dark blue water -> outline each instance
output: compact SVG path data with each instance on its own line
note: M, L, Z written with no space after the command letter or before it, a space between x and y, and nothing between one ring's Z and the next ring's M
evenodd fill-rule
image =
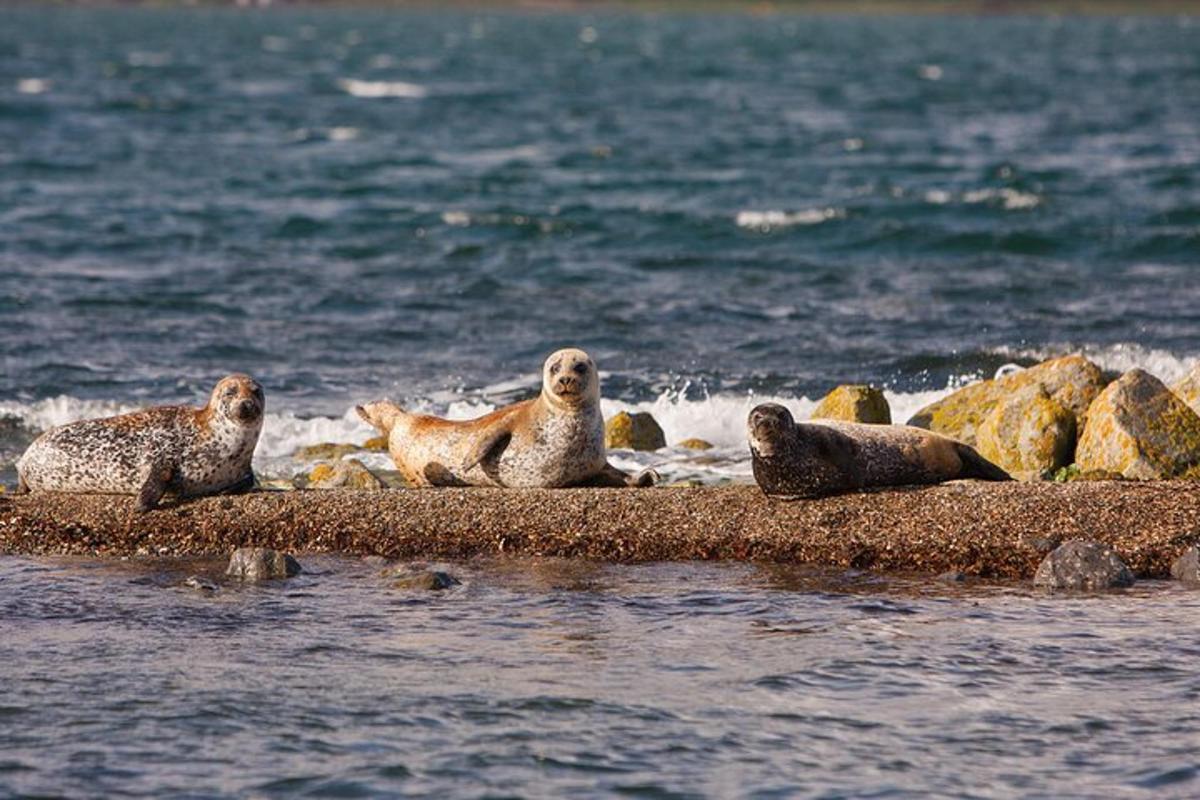
M606 395L641 402L691 379L689 391L815 395L841 380L875 381L903 390L940 389L954 376L989 371L1018 354L1133 345L1190 359L1200 345L1200 28L1193 18L905 18L350 11L220 11L3 9L0 17L0 398L26 402L57 395L133 402L192 398L220 374L238 368L260 377L278 409L340 415L352 401L385 392L411 399L533 375L546 353L568 342L587 347L607 372Z

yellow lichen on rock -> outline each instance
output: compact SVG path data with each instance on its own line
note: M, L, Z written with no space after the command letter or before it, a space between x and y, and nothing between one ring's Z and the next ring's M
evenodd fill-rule
M1079 439L1076 461L1082 471L1104 470L1136 479L1166 479L1185 476L1200 466L1200 416L1156 378L1138 368L1124 374L1105 389L1093 403L1088 412L1088 423Z
M370 438L364 442L362 446L364 450L379 452L387 452L389 448L389 437L381 435Z
M1174 394L1196 412L1200 415L1200 364L1198 364L1170 387Z
M866 385L839 385L823 398L811 415L811 419L825 419L859 423L880 424L891 424L890 408L882 390Z
M610 418L605 425L605 446L609 449L629 449L641 451L651 451L660 449L666 446L664 431L648 412L629 413L622 411Z
M1070 463L1075 442L1076 420L1072 412L1051 398L1039 384L1024 388L999 401L980 426L976 436L979 453L1019 479L1037 479L1046 471L1059 469Z
M941 433L973 446L978 444L978 429L1002 399L1028 386L1040 386L1048 396L1075 416L1077 430L1084 431L1089 406L1105 386L1102 371L1094 364L1077 353L1046 361L1015 373L969 385L936 402L924 407L908 420L908 424Z
M330 464L320 464L309 473L308 489L339 489L378 490L386 488L384 482L359 461L355 459L349 459Z
M676 446L683 448L693 450L706 450L711 449L715 446L708 441L698 438L689 438L679 442Z

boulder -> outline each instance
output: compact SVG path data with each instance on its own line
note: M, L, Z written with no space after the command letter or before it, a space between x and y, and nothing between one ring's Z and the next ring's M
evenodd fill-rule
M1075 441L1076 418L1072 412L1051 398L1040 385L1029 385L1001 399L983 421L977 432L977 448L980 454L1019 479L1038 479L1044 472L1060 469L1071 463Z
M1100 470L1117 473L1132 479L1166 479L1184 476L1200 465L1200 417L1161 382L1138 368L1125 373L1110 385L1096 399L1088 411L1089 421L1078 441L1075 461L1083 472Z
M386 488L385 483L357 459L349 459L329 464L319 464L310 472L307 488L318 490L348 489L368 491L377 491Z
M357 445L351 444L327 443L313 445L299 448L293 453L293 458L298 461L337 460L347 455L358 452L363 449Z
M1077 430L1084 430L1089 406L1104 387L1105 382L1100 368L1082 356L1074 354L1043 362L1024 370L969 385L923 408L908 420L908 424L941 433L973 446L978 446L977 430L1001 399L1027 386L1039 385L1048 396L1075 416Z
M246 547L235 550L230 559L226 574L231 577L250 582L293 577L302 571L300 564L290 555L262 547Z
M1173 392L1196 413L1200 415L1200 362L1170 387Z
M835 388L821 400L811 415L811 419L825 419L851 422L877 424L891 424L890 408L882 390L864 385L842 385Z
M1039 566L1034 578L1034 585L1041 588L1092 591L1132 586L1135 580L1132 572L1109 546L1094 541L1077 539L1066 542L1045 557Z
M387 452L389 449L389 437L381 435L370 438L363 443L362 448L369 451L380 452Z
M629 449L641 451L651 451L660 449L666 446L665 436L662 429L650 413L646 412L630 413L622 411L608 420L605 427L605 444L607 449Z
M693 450L708 450L714 448L713 444L705 440L698 438L689 438L678 442L677 446L681 448Z
M1200 547L1192 545L1177 559L1172 563L1171 572L1172 577L1181 582L1193 586L1200 586Z

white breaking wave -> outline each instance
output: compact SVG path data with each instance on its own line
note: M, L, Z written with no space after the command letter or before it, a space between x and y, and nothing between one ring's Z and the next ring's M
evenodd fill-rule
M400 81L370 81L346 78L338 80L338 85L342 90L355 97L369 99L392 98L419 99L427 96L428 92L424 87L417 84Z
M1182 356L1163 349L1147 348L1138 344L1120 343L1106 346L1052 346L1036 348L998 348L993 352L1010 357L1039 361L1074 353L1080 353L1106 371L1121 373L1136 368L1142 369L1168 384L1174 383L1200 363L1200 356L1190 355Z
M744 210L737 213L735 220L738 227L765 232L775 229L801 225L816 225L830 220L845 218L845 210L826 207L791 212L780 210L768 210L764 211Z

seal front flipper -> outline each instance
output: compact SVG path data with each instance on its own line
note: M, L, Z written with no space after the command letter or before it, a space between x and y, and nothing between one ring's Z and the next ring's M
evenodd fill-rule
M1009 481L1014 480L1007 472L981 455L973 448L965 444L955 442L956 453L963 463L958 478L971 478L994 481Z
M138 513L143 513L153 509L161 499L165 492L174 473L174 468L155 463L151 465L148 469L137 495L136 509Z
M503 426L496 426L485 431L469 450L462 463L461 469L464 474L490 458L497 458L508 445L512 437L512 432L508 425Z

